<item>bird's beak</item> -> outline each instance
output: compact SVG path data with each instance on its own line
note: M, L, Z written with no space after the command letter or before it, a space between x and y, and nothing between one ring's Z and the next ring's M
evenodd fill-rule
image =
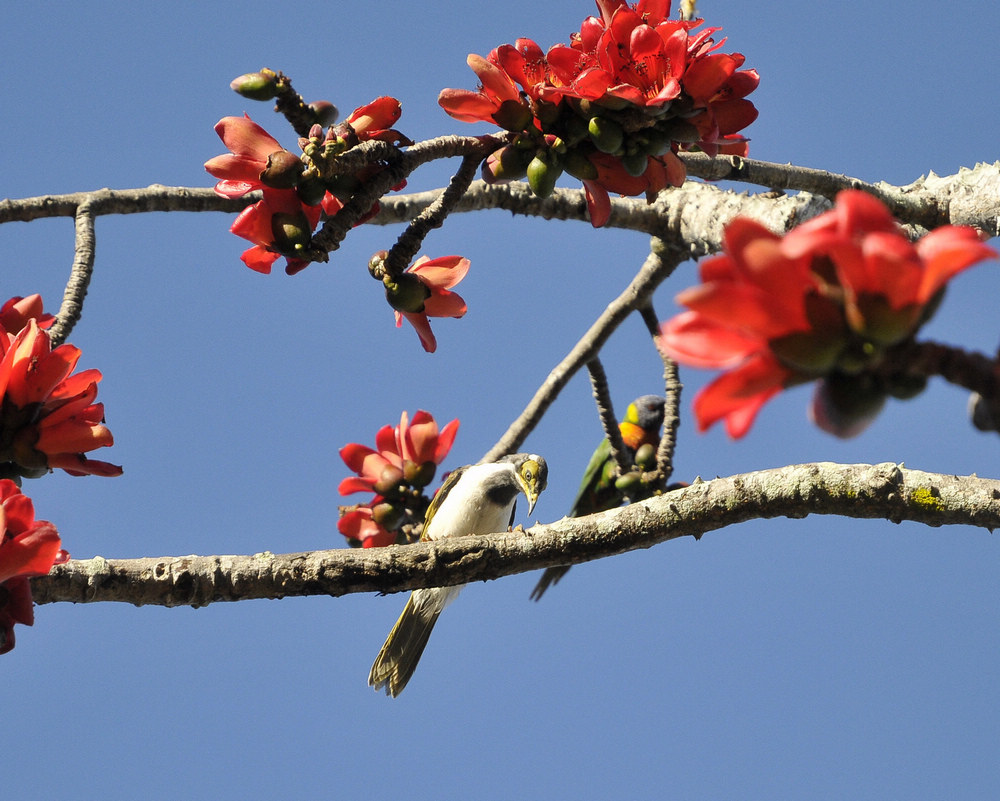
M538 499L538 492L526 492L529 504L527 512L527 515L530 516L536 503Z

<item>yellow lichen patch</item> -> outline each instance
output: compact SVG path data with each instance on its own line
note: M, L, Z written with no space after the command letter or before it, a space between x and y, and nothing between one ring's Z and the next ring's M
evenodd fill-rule
M943 511L944 505L940 498L936 494L934 488L922 487L917 487L911 494L912 501L919 506L937 511Z

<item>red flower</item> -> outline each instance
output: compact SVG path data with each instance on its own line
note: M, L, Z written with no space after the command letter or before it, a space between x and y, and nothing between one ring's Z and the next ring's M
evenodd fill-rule
M449 256L430 259L426 256L418 259L401 276L394 279L387 276L385 280L387 298L395 310L396 326L401 327L404 318L410 322L416 330L425 351L433 353L436 349L436 340L430 327L428 317L446 317L461 318L467 312L467 305L460 295L449 290L464 278L470 266L469 260L459 256Z
M401 117L401 105L398 100L390 96L382 96L361 107L354 110L345 120L346 124L350 125L360 141L380 140L396 144L404 143L409 144L410 140L398 131L390 127Z
M833 209L779 237L752 220L737 218L726 227L723 254L700 264L702 284L679 293L678 302L690 308L662 325L659 345L677 361L699 367L730 368L697 395L693 406L701 431L723 419L731 437L743 437L765 402L786 386L821 378L813 406L813 419L824 429L841 436L856 435L877 412L888 393L902 397L913 388L890 386L874 374L887 348L911 338L929 318L947 281L962 271L995 254L971 228L946 226L933 231L914 245L907 240L885 207L876 199L859 191L840 192Z
M414 522L422 520L427 503L422 490L433 480L437 465L444 460L451 448L459 426L459 420L453 420L440 430L433 416L419 409L411 422L404 410L398 426L385 425L376 433L376 450L357 443L349 443L339 453L349 468L358 474L342 480L337 490L343 495L359 492L376 492L375 497L367 504L343 510L338 525L339 531L353 541L359 542L365 547L376 547L396 542L399 527L408 519Z
M410 423L407 413L403 412L398 426L384 425L376 434L376 450L353 442L341 449L340 454L348 467L359 475L344 479L339 486L340 494L345 495L361 491L372 491L388 496L400 483L425 486L432 480L435 466L442 462L451 448L459 426L459 420L453 420L440 430L433 416L424 410L418 410Z
M377 497L368 505L357 507L343 514L338 521L338 530L351 541L358 542L365 548L374 547L381 547L395 543L397 539L396 533L388 530L373 519L375 505L382 500Z
M29 578L47 574L53 565L64 562L70 557L61 548L61 540L55 527L47 521L35 520L31 499L22 494L16 484L7 478L0 481L0 654L10 651L15 645L13 626L17 623L33 625L33 612Z
M489 121L518 134L504 156L489 160L483 174L486 181L513 180L527 175L535 193L547 196L563 168L584 182L593 226L605 225L610 214L609 191L629 195L646 193L649 200L663 187L681 185L687 174L676 152L697 149L712 155L721 152L746 155L746 139L738 133L755 119L758 111L745 97L756 88L760 78L754 70L740 70L744 56L714 52L722 45L711 40L718 27L692 33L701 21L667 20L668 0L643 0L633 7L622 0L597 0L601 16L587 18L568 45L556 45L544 53L530 38L496 48L485 58L471 54L467 61L482 82L477 92L445 88L438 101L448 114L466 122Z
M254 243L241 257L246 265L257 272L270 273L275 261L283 256L287 259L286 273L298 273L311 262L303 257L323 211L328 217L336 214L360 183L382 168L379 164L367 167L356 176L341 176L334 189L341 198L332 193L307 166L308 159L286 150L260 126L245 115L241 117L224 117L214 128L231 152L209 160L205 165L207 172L220 179L214 190L224 197L240 197L251 191L262 190L263 199L243 210L231 227L232 232ZM401 108L398 99L381 97L354 111L342 125L331 127L327 137L341 152L362 141L377 139L397 144L410 141L390 126L400 117ZM316 135L298 140L303 148L320 147L323 129L315 125ZM376 203L361 222L379 211Z
M0 326L5 331L11 334L15 334L25 327L29 319L34 319L40 328L49 329L55 320L55 315L43 313L43 305L41 296L37 293L26 297L14 297L10 299L0 307Z
M215 188L217 194L232 198L240 197L253 190L266 188L260 177L267 167L270 155L278 153L288 153L278 142L259 125L251 120L247 114L242 117L225 117L216 124L215 130L231 153L211 158L204 166L211 175L220 179Z
M108 476L120 475L123 468L101 461L87 459L85 452L113 444L112 433L103 423L103 404L95 403L101 372L93 369L71 375L81 354L78 348L66 343L52 350L48 335L32 317L15 337L0 331L0 391L3 401L0 417L0 462L12 463L22 475L33 475L51 468L61 468L73 475L94 474Z

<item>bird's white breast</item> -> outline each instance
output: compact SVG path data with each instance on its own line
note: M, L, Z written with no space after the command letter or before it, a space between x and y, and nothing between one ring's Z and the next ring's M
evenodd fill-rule
M489 502L487 495L482 490L484 480L494 472L510 471L510 465L484 464L470 466L448 493L435 513L426 536L432 540L447 537L502 532L507 530L516 498L506 505L499 507Z

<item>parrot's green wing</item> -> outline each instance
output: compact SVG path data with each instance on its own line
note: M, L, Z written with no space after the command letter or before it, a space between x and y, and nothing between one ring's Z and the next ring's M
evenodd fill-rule
M601 481L607 464L611 457L611 448L608 440L604 438L594 452L583 475L579 489L568 516L573 517L585 516L596 510L593 501L594 492Z

